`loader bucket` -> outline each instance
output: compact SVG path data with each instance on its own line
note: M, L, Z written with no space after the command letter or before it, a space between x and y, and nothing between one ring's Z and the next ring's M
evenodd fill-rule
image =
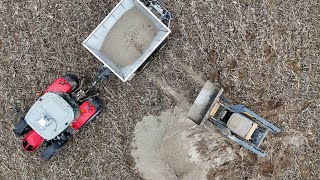
M219 97L221 94L223 90L215 85L209 81L207 81L197 97L194 103L191 107L187 115L187 117L197 124L201 124L201 123L205 117L209 109L220 97Z

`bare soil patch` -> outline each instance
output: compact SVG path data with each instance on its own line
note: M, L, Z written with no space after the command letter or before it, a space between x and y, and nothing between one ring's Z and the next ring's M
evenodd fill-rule
M137 169L142 173L143 178L153 180L162 179L179 180L177 179L188 180L197 179L202 180L206 179L208 171L212 168L219 168L220 164L230 163L235 160L236 156L235 152L229 147L228 147L222 136L214 130L201 127L194 124L191 120L186 118L186 113L185 108L175 107L173 111L169 110L164 112L159 116L146 116L136 125L134 133L135 137L133 141L133 149L132 154L135 159Z

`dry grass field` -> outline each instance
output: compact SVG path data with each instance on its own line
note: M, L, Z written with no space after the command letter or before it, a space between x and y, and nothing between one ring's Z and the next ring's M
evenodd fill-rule
M268 135L263 147L268 151L268 157L260 159L229 141L230 147L239 152L235 161L212 169L207 175L208 179L219 177L223 179L320 179L319 141L320 113L320 15L320 2L316 0L263 0L259 1L253 0L182 0L162 1L174 16L171 27L172 33L165 48L154 56L153 60L144 71L125 84L115 77L99 85L97 92L106 105L103 113L72 140L65 149L50 161L43 160L40 155L41 149L33 154L22 152L20 138L16 137L12 131L14 125L28 110L37 98L35 92L43 90L56 78L66 73L73 73L88 80L93 79L100 65L97 59L82 47L81 43L111 10L119 0L81 0L77 1L41 0L28 0L22 1L0 0L0 179L142 179L141 175L135 168L135 163L131 153L134 126L146 115L157 115L168 109L172 109L182 100L192 103L207 79L226 89L226 94L233 102L243 104L282 128L283 132L276 136Z

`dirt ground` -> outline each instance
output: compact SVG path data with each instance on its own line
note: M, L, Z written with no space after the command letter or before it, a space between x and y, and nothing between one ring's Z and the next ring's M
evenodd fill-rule
M45 89L51 81L65 73L73 73L90 80L94 77L99 66L98 60L82 47L81 43L112 9L119 2L115 0L47 1L41 0L17 1L1 0L0 5L0 103L0 179L143 179L136 167L131 152L131 146L135 125L148 115L158 116L163 112L174 108L182 102L191 104L194 100L204 83L208 79L225 88L226 94L233 102L243 104L282 128L283 132L276 136L269 135L262 146L269 153L266 158L260 159L231 142L226 141L227 145L237 154L231 164L227 162L211 169L206 175L208 179L320 179L319 145L320 85L319 36L320 23L319 19L320 3L316 0L297 1L293 0L278 1L274 0L237 0L233 1L215 0L186 0L162 1L174 16L171 27L172 33L165 48L154 56L154 61L142 72L126 84L114 77L99 86L99 95L105 103L105 110L98 118L75 137L58 156L51 161L44 161L40 156L41 150L33 154L23 152L21 148L21 139L15 136L12 131L14 125L24 114L37 98L36 92Z
M143 178L150 180L166 179L169 180L206 180L209 172L210 174L212 169L218 169L222 164L233 163L237 156L235 152L239 149L230 147L225 139L213 125L209 126L198 126L186 116L186 108L177 106L172 110L170 109L164 112L159 116L152 116L152 115L144 117L142 121L138 122L135 128L134 134L135 134L132 145L133 147L132 154L135 160L137 168L142 175Z

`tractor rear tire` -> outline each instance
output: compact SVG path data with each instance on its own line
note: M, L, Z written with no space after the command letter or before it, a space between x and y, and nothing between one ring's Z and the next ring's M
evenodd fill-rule
M77 88L79 84L79 80L77 76L72 74L66 74L68 75L64 75L63 78L68 81L72 88L72 92L73 91Z
M88 101L89 102L98 110L96 111L101 111L103 107L103 103L99 98L95 97L93 98L89 98Z
M66 141L55 141L50 145L43 151L42 155L44 159L49 160L57 153L58 153L63 146L64 146L65 142Z
M91 98L87 100L89 102L95 107L97 111L96 112L82 127L86 126L87 125L99 115L102 110L103 106L103 102L98 98L96 97L92 98Z
M16 125L14 130L13 130L15 134L19 135L17 136L22 136L28 133L31 129L31 128L27 123L24 118L21 118L19 122Z

